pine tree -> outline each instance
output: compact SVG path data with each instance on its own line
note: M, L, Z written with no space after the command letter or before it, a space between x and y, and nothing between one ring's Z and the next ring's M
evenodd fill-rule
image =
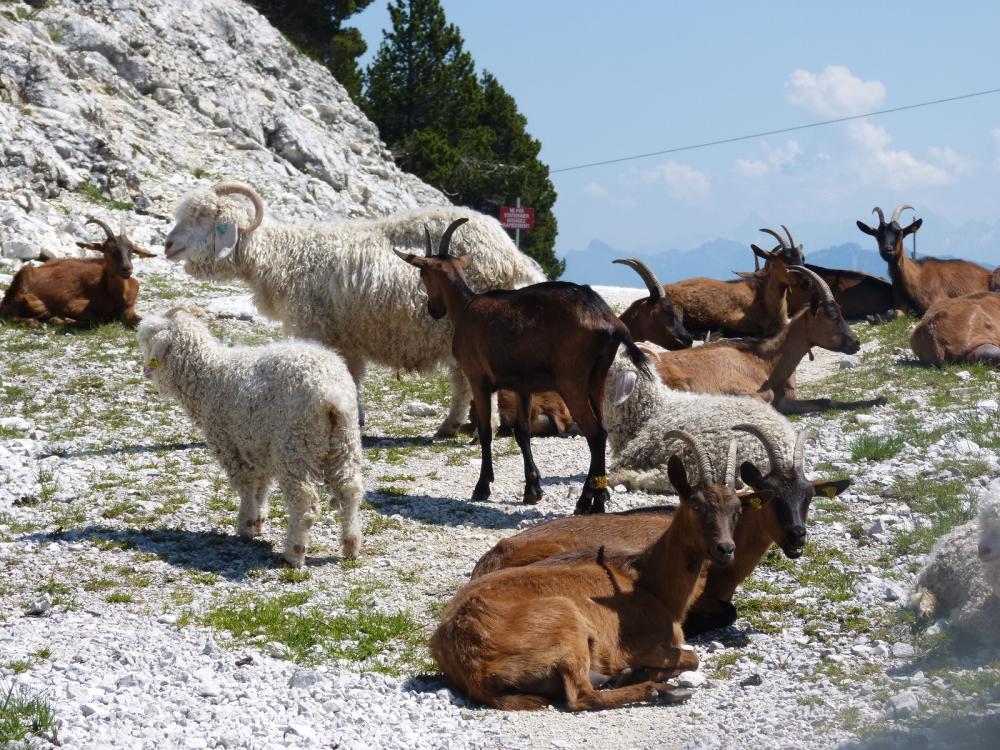
M251 4L303 52L327 67L356 101L362 93L363 76L357 61L368 48L359 30L353 27L343 26L345 20L372 4L373 0L247 0Z
M456 26L448 23L438 0L397 0L389 9L392 24L366 74L364 107L402 167L443 191L455 202L496 216L501 205L511 205L516 197L535 209L535 228L521 234L522 249L537 260L551 279L561 275L566 264L554 255L556 224L552 209L556 196L547 167L537 159L541 144L527 133L526 122L514 100L491 74L476 75L475 64Z

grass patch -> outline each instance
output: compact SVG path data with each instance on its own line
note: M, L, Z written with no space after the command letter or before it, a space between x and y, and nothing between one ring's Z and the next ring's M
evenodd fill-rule
M852 460L856 462L864 460L877 462L886 460L897 455L904 445L904 439L898 435L879 435L866 433L861 435L852 443L851 450Z
M422 644L422 632L419 625L408 612L389 614L368 610L353 610L333 615L316 607L305 607L310 597L309 592L296 592L263 599L247 594L235 595L202 617L203 623L220 630L225 630L237 639L246 640L262 636L271 642L278 642L289 648L295 661L308 663L324 658L366 662L366 668L385 673L396 674L413 660Z
M311 574L308 570L288 568L283 568L278 575L278 579L285 583L300 583L308 580L311 578Z
M55 715L49 703L41 698L32 696L22 689L12 684L5 690L0 689L0 747L40 748L58 744ZM46 740L45 745L38 740Z
M126 210L131 211L134 205L130 202L116 201L105 196L101 190L95 185L88 181L84 181L78 186L77 190L84 198L93 203L115 210Z
M397 519L377 514L373 514L366 522L363 532L365 536L376 536L388 530L394 530L402 528L402 523Z
M128 604L134 601L133 597L129 594L125 592L113 592L107 596L105 600L109 603L114 604Z

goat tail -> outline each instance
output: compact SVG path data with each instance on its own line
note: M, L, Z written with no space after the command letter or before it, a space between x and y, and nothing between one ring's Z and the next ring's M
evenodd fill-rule
M631 336L622 324L623 331L619 331L619 343L625 346L627 356L632 363L647 380L652 380L654 376L650 365L650 361L648 357L635 343Z

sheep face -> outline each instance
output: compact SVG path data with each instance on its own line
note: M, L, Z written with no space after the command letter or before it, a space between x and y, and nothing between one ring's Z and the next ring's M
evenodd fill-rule
M145 377L153 382L161 393L171 392L170 380L165 375L163 369L168 361L171 352L175 330L175 324L173 320L164 317L152 316L144 319L138 329L138 339L143 358L143 372Z
M229 194L218 194L217 188L193 192L182 198L175 211L175 224L164 241L165 257L172 261L185 261L185 271L194 276L204 278L233 278L236 268L230 257L241 237L253 231L242 227L252 225L248 218L245 202Z

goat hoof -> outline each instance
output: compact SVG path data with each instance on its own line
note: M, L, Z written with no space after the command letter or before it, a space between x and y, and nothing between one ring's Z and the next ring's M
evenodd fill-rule
M684 688L680 688L667 684L659 684L653 689L651 697L659 704L674 704L684 702L690 699L694 694L693 690Z
M472 495L471 501L476 502L484 502L489 499L491 492L489 487L483 488L477 486Z
M458 433L460 425L442 424L434 434L434 439L445 439L454 438Z
M526 489L523 495L523 504L534 505L539 503L543 496L543 492L539 489L530 490Z

